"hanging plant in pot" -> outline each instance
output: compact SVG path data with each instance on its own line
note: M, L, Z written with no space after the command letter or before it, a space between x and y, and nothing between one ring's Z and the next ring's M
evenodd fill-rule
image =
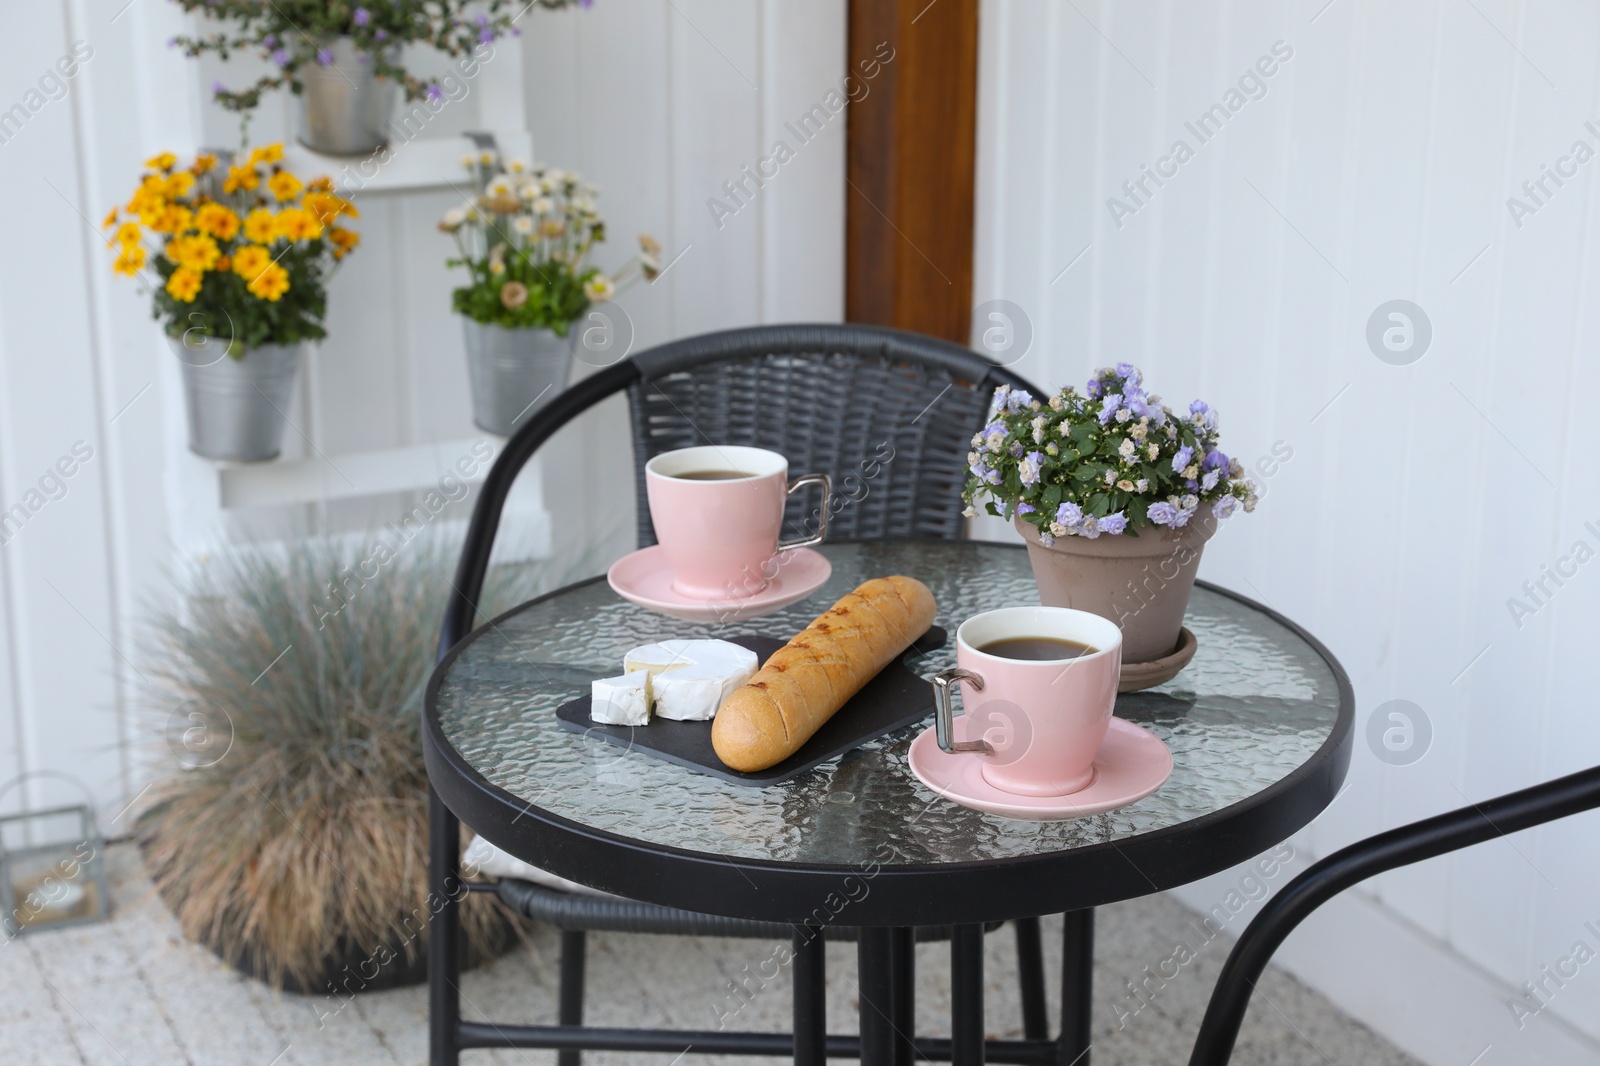
M281 144L258 147L237 165L204 153L183 170L170 152L150 159L132 200L106 217L116 272L145 280L152 291L153 310L182 366L191 450L202 457L232 461L268 460L278 455L302 342L323 339L327 284L336 264L355 248L359 235L337 223L359 215L352 204L334 194L326 176L306 185L281 165Z
M1238 510L1253 511L1257 496L1240 463L1220 451L1216 411L1197 399L1182 416L1145 390L1139 369L1126 363L1096 372L1082 393L1069 386L1043 404L1023 390L997 389L989 425L973 438L966 500L1014 522L1027 544L1042 604L1087 610L1117 622L1123 629L1125 664L1168 660L1181 650L1182 621L1205 543L1223 520Z
M213 87L214 98L223 108L249 115L271 89L286 88L297 97L298 140L315 151L342 155L367 153L386 145L396 100L402 92L407 101L422 101L431 113L443 104L454 72L436 78L416 76L402 62L402 45L424 44L456 59L455 69L465 78L475 77L478 63L492 58L494 40L521 32L514 22L531 6L560 10L575 0L368 0L365 4L320 0L175 0L183 10L203 16L202 26L218 28L203 35L174 37L171 43L192 58L210 52L227 61L234 52L260 55L269 70L250 85L230 89L219 81ZM583 8L593 0L576 0Z
M578 337L574 326L594 304L608 301L640 279L652 282L659 273L659 244L647 234L639 237L640 252L612 275L587 262L594 245L605 241L606 229L594 203L599 191L575 173L515 162L503 171L492 152L463 158L481 193L462 206L448 211L439 223L440 230L455 237L459 255L446 264L467 269L470 283L453 291L453 308L462 318L476 425L485 430L506 437L565 387Z

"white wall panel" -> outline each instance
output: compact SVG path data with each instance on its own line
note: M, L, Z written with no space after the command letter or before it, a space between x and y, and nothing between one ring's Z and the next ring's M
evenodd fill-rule
M1591 162L1518 229L1505 200L1580 137L1600 147L1583 123L1600 112L1594 55L1600 12L1575 4L1383 2L1060 5L1039 0L991 0L983 6L977 299L1012 299L1034 320L1037 343L1018 369L1050 386L1083 379L1091 367L1132 359L1170 400L1201 396L1223 409L1227 448L1249 463L1283 440L1294 456L1267 484L1261 510L1233 524L1208 550L1203 574L1289 613L1330 644L1352 675L1359 706L1350 788L1296 842L1322 855L1359 836L1600 762L1600 735L1592 710L1592 643L1600 608L1600 570L1582 569L1519 631L1505 601L1581 537L1600 547L1583 522L1600 517L1587 407L1593 395L1595 192ZM1392 914L1382 937L1431 960L1454 958L1473 977L1467 1004L1396 987L1389 996L1357 994L1352 977L1366 962L1371 985L1385 980L1382 960L1336 960L1316 951L1286 951L1293 966L1424 1057L1444 1063L1481 1028L1519 1062L1503 998L1586 936L1600 871L1592 816L1379 879L1351 915ZM1422 305L1434 325L1431 350L1409 367L1380 362L1364 339L1367 318L1380 303L1401 297ZM1408 767L1381 763L1363 739L1368 714L1395 697L1421 704L1435 731L1428 755ZM1280 39L1295 53L1203 146L1186 127ZM1600 981L1586 972L1563 988L1539 1020L1600 1054ZM1196 155L1118 226L1105 202L1181 136ZM1429 1045L1413 1011L1434 1011L1432 1031L1467 1026Z

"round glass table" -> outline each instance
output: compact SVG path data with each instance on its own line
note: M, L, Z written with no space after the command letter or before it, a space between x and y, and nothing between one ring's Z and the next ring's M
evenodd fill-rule
M959 806L926 789L907 766L907 746L927 722L891 733L786 782L761 788L734 784L560 727L555 708L588 692L591 679L618 674L623 655L635 646L670 637L792 636L842 594L870 577L905 573L927 583L938 603L937 623L952 633L964 618L992 608L1038 602L1031 569L1022 547L970 541L881 541L822 545L834 569L830 581L809 598L766 617L714 626L675 621L628 604L599 577L538 598L477 629L442 659L427 691L423 737L430 782L449 810L501 849L553 873L630 899L728 917L786 923L800 930L807 922L862 928L862 1061L909 1038L885 1024L868 977L888 972L893 936L914 927L954 926L953 959L980 957L984 923L1067 912L1069 948L1063 1024L1083 1031L1064 1034L1049 1058L1019 1050L1010 1061L1053 1061L1087 1039L1088 961L1093 907L1170 888L1227 868L1280 842L1316 816L1335 797L1349 762L1354 695L1340 665L1322 645L1278 613L1202 582L1194 589L1185 622L1199 641L1194 659L1171 682L1117 698L1116 714L1158 735L1174 754L1173 774L1155 794L1113 812L1057 822L1017 821ZM981 1015L963 1020L963 997L975 994L970 971L958 973L952 1056L962 1062L983 1054ZM925 678L954 664L953 641L908 663Z

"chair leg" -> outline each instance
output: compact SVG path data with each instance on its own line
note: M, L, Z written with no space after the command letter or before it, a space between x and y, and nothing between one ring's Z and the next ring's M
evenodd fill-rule
M459 1051L457 1044L460 1016L459 898L462 893L459 877L460 823L431 788L429 792L430 860L430 894L439 904L429 917L429 946L427 963L429 986L429 1038L431 1066L459 1066Z
M796 1066L826 1066L826 939L821 929L796 926L793 934L794 972L793 1013L794 1053L793 1060Z
M577 1026L582 1024L585 988L586 932L581 930L563 930L561 937L559 992L559 1023L563 1026ZM581 1052L577 1050L563 1050L558 1053L558 1066L581 1066Z
M1028 1039L1048 1039L1050 1033L1041 936L1040 919L1035 917L1016 919L1014 923L1018 963L1021 1007L1024 1036Z
M983 958L985 929L983 925L959 925L954 927L951 940L952 1066L983 1066L986 1051L985 1042L983 991Z

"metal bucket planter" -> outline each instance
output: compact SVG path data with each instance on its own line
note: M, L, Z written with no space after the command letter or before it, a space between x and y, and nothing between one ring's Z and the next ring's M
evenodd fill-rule
M510 436L532 413L559 394L566 384L574 356L575 330L563 338L549 329L535 328L509 329L463 317L465 344L473 402L475 423L482 429L501 436Z
M329 154L352 155L368 154L387 143L398 88L390 79L378 77L371 56L361 51L349 37L340 37L323 46L332 56L331 64L307 64L296 72L302 90L298 95L298 140L311 150Z
M168 337L180 362L185 394L190 450L204 458L240 462L271 460L278 457L300 357L300 346L263 346L247 351L241 360L226 355L226 342L219 338Z

